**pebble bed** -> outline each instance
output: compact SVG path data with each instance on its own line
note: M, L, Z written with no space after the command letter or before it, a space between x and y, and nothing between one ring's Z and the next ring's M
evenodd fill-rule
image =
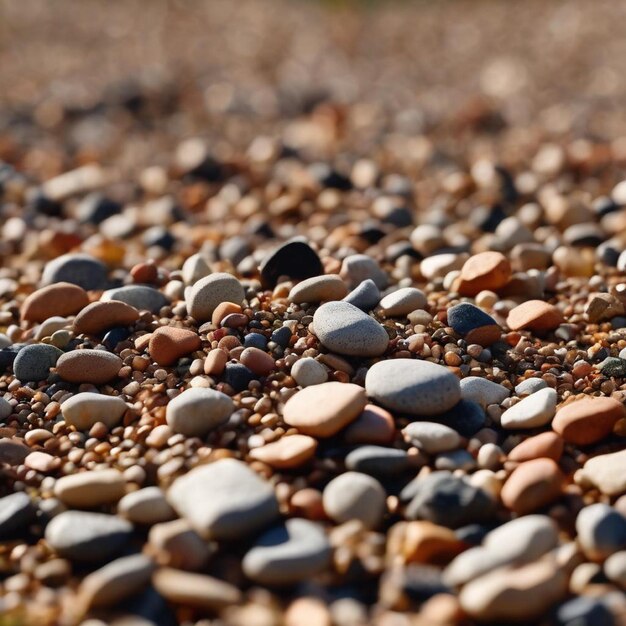
M463 626L519 623L552 626L617 626L626 623L626 145L531 121L524 137L506 122L505 110L478 100L439 124L414 119L402 108L384 115L363 104L323 98L297 105L274 85L272 95L285 108L270 131L262 114L238 108L235 96L208 90L202 103L182 78L174 93L150 83L124 88L77 112L72 96L50 96L24 113L6 104L0 135L0 625L171 626ZM145 133L158 151L135 158L121 147L125 131L133 144ZM89 144L103 135L103 124L118 128L101 152Z

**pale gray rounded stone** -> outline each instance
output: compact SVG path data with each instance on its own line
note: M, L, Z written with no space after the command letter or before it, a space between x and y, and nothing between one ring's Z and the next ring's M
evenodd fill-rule
M291 289L288 296L288 300L297 304L308 303L316 303L324 301L335 301L340 300L346 296L348 292L346 285L341 277L335 274L329 274L308 278L300 282Z
M474 401L479 404L484 408L489 405L494 404L501 404L510 395L510 391L505 387L499 384L481 377L473 376L469 376L460 381L462 399Z
M454 407L461 398L459 379L445 367L431 362L400 358L375 363L367 373L365 383L367 395L386 408L408 414L423 416L438 415Z
M151 486L126 494L118 503L117 510L118 514L136 524L150 525L163 522L170 521L176 517L176 513L167 501L165 494L158 486Z
M13 411L13 407L10 402L3 397L0 397L0 420L4 420L11 415Z
M342 523L352 520L359 520L367 528L375 528L379 526L386 511L386 492L378 480L364 473L350 471L342 474L331 480L323 490L323 506L326 513L332 520L338 523Z
M78 430L84 431L89 429L98 422L104 423L108 428L112 428L118 424L126 410L127 406L123 399L118 396L112 396L91 392L83 392L70 397L62 403L61 410L64 420L67 424L72 425Z
M41 279L42 286L48 285L60 282L68 282L79 286L86 290L94 290L101 289L105 286L107 279L107 268L101 261L89 255L81 253L68 253L49 261L44 268Z
M227 273L215 273L198 280L186 293L185 301L189 315L199 322L209 321L215 308L222 302L230 302L240 305L244 299L245 295L244 289L238 279Z
M388 276L380 267L376 260L365 254L354 254L348 256L343 260L340 275L348 282L350 287L354 288L364 280L371 279L379 289L384 289L388 283Z
M516 385L515 390L515 394L518 396L527 396L535 393L542 389L549 387L546 381L540 378L529 378Z
M169 299L157 289L144 285L129 285L108 290L103 293L100 299L102 301L120 301L132 306L138 310L148 310L156 314L161 308L170 304Z
M427 308L427 299L425 295L421 290L411 287L405 288L401 288L383 297L380 301L379 306L383 315L389 317L404 316L415 310Z
M611 555L605 562L603 568L608 579L615 583L623 589L626 589L626 551L622 550Z
M212 430L225 423L233 412L235 407L231 398L225 394L213 389L196 387L188 389L169 402L166 409L166 422L174 432L189 436L195 436L202 437Z
M261 478L243 462L233 459L222 459L207 465L197 467L175 481L167 492L167 499L176 511L182 516L186 518L198 533L205 537L220 540L231 540L240 538L264 528L279 516L278 502L272 486Z
M336 301L326 303L319 307L315 313L313 321L314 333L328 350L344 355L352 356L371 357L382 355L387 348L389 341L388 335L384 328L374 319L356 307L346 302Z
M244 573L255 582L268 585L289 585L309 579L327 568L330 563L332 550L322 526L305 519L294 518L286 520L282 525L266 531L256 542L243 558L242 565Z
M372 279L366 279L357 285L357 286L342 300L351 304L364 311L370 311L379 303L381 296L380 291Z
M616 509L605 503L595 503L583 508L579 513L576 522L577 541L587 556L594 560L602 560L620 550L626 549L626 518L619 513Z
M453 429L446 425L432 422L426 422L418 421L409 423L402 431L404 436L410 443L428 454L436 454L457 449L462 445L462 437Z
M291 369L291 375L300 387L306 387L323 383L328 380L328 374L326 368L312 357L304 357L295 362Z
M551 421L556 412L557 396L556 390L551 388L545 388L538 391L525 398L505 411L501 416L500 422L502 427L506 429L521 429L536 428L544 425Z
M192 285L212 272L206 259L201 254L197 253L186 259L182 267L182 276L185 284Z

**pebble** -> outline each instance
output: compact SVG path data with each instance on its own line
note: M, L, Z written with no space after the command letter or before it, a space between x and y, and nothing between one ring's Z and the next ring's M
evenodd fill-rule
M626 416L626 409L622 403L612 398L606 397L584 397L579 400L562 405L556 414L552 427L566 442L578 445L588 445L599 441L611 434L616 423Z
M329 437L334 435L353 421L361 414L367 403L367 398L363 387L350 383L342 383L332 381L308 387L299 391L288 400L283 409L283 419L288 425L296 428L304 434L316 437Z
M388 476L400 474L404 472L411 466L412 460L405 450L374 445L362 445L349 452L345 459L345 465L347 469L377 476Z
M20 311L22 320L34 322L43 322L53 316L66 316L76 314L89 304L88 293L82 288L69 282L57 282L57 283L38 289L27 297L22 304Z
M117 508L117 513L134 524L151 525L172 520L176 517L175 512L167 501L165 494L158 486L151 486L128 493L119 500Z
M345 257L342 263L340 274L348 283L352 290L364 281L369 279L373 281L378 289L384 289L388 283L388 279L387 275L380 267L376 260L365 254L355 254Z
M448 273L461 269L467 258L467 255L462 256L454 253L440 253L428 257L421 261L420 266L420 272L425 279L430 280L445 277Z
M295 435L285 436L276 441L254 449L250 450L250 457L278 469L288 469L299 467L307 462L314 456L318 444L315 439L306 435L294 434Z
M376 363L367 372L365 383L366 394L388 409L419 416L430 416L442 413L457 404L461 397L459 379L446 367L426 361L399 358Z
M199 252L188 257L183 264L181 270L183 279L186 285L193 285L202 278L208 276L211 272L210 266L206 259Z
M3 397L0 396L0 420L6 420L13 412L13 407L10 402Z
M64 353L54 346L45 344L33 344L26 346L19 351L13 364L13 368L16 378L23 382L36 382L44 380L48 378L50 371L58 362Z
M279 278L283 276L295 280L302 280L323 274L323 266L318 255L304 239L295 239L287 242L268 254L261 263L259 269L263 283L269 288L275 287Z
M556 389L546 388L540 390L525 398L505 411L501 416L500 421L501 426L506 429L523 429L536 428L544 425L550 422L554 416L556 411L557 395Z
M213 544L206 541L192 528L186 519L176 519L171 521L154 524L149 531L147 551L152 554L159 564L169 566L183 570L196 571L205 567L213 552Z
M202 342L198 334L191 330L169 326L161 326L154 331L150 338L148 346L148 351L152 359L160 365L167 366L174 364L178 359L195 351L200 350L202 346Z
M288 296L288 300L297 304L308 303L318 303L324 301L333 301L342 300L347 294L348 290L342 278L336 274L316 276L306 279L299 283L291 289Z
M245 296L244 290L238 279L228 273L214 273L201 279L188 289L185 296L188 314L199 322L205 322L210 320L215 309L221 302L231 302L235 304L241 304Z
M563 453L564 447L564 441L559 435L553 432L544 432L524 440L512 449L508 455L508 460L516 462L523 462L543 457L551 459L558 463Z
M499 326L493 318L479 308L469 303L462 302L448 309L447 318L449 326L459 335L465 338L468 343L481 345L486 347L499 340L502 332Z
M290 585L307 580L324 571L331 563L331 546L321 526L308 520L297 518L290 518L282 524L263 533L243 558L242 567L246 576L255 582L268 585Z
M78 253L70 253L58 257L48 262L44 268L41 279L41 284L45 286L63 282L77 285L85 290L97 290L105 288L107 280L107 268L101 261L86 254Z
M55 516L47 525L45 531L45 539L47 543L59 556L78 561L99 561L106 558L110 559L118 554L130 539L133 529L132 525L127 521L113 515L93 512L73 511L64 511Z
M115 327L124 327L129 326L139 319L139 311L133 307L121 301L114 301L106 302L98 301L90 304L83 308L76 317L73 324L74 330L77 334L89 334L96 335L107 329Z
M388 411L372 404L367 404L363 411L345 430L343 434L344 441L349 444L389 444L393 441L396 429L393 417Z
M63 476L56 481L54 488L54 495L62 502L69 507L76 508L94 508L106 504L114 503L124 496L126 488L126 482L122 473L116 469L106 469L81 472Z
M626 493L626 450L622 450L617 452L595 456L586 461L583 467L575 476L576 482L580 482L593 485L606 495L615 496Z
M37 510L30 498L25 492L16 492L0 498L0 537L5 537L26 529L30 523L34 521L36 516Z
M555 306L540 300L529 300L513 308L509 313L507 319L507 326L512 330L548 331L556 328L565 321L563 315L559 309Z
M559 606L556 611L556 623L560 626L618 626L612 613L602 598L594 598L587 596L579 596L567 601Z
M546 458L540 458L524 462L516 467L503 485L501 493L502 503L509 509L519 515L524 515L537 510L555 501L560 496L564 478L558 466L553 460Z
M510 391L504 386L484 378L476 376L469 376L460 380L461 395L462 399L477 403L484 408L492 404L500 404L510 395Z
M208 465L197 467L175 481L167 493L168 501L179 514L187 519L199 534L220 540L234 540L263 529L278 516L278 504L272 486L263 480L244 463L233 459L221 459Z
M353 471L348 471L332 479L325 487L323 493L323 504L325 512L331 519L340 524L352 520L358 520L367 528L375 529L379 526L387 510L386 501L387 493L378 480L366 474Z
M535 393L539 391L548 387L547 382L541 378L536 378L528 378L522 381L522 382L515 386L515 393L518 397L527 396Z
M344 355L367 357L381 356L387 348L389 342L389 338L386 331L375 319L349 303L339 301L322 304L316 311L313 318L314 332L324 347L331 351Z
M626 518L608 504L597 502L584 507L578 514L576 521L577 540L588 559L600 562L617 552L626 548Z
M202 388L189 388L168 403L166 410L166 419L167 423L173 431L191 437L203 437L219 426L227 422L235 407L231 398L225 394L214 389Z
M380 291L372 279L366 279L356 286L343 300L344 301L364 311L371 311L379 304L381 297Z
M604 562L604 570L605 574L609 580L618 585L621 589L626 589L626 551L622 550L613 554Z
M462 438L456 431L446 425L428 422L410 422L402 431L405 439L418 448L429 454L437 454L458 449L462 444Z
M4 463L10 465L18 465L23 462L26 457L30 452L30 448L20 441L18 440L14 440L4 437L0 439L0 463Z
M483 428L486 422L486 415L484 409L476 402L466 400L462 400L446 412L436 416L430 416L428 420L446 425L458 432L462 437L470 438Z
M121 359L116 355L105 350L83 349L64 353L58 360L56 364L57 373L63 380L74 383L83 383L104 384L117 376L123 364Z
M88 431L97 423L104 423L110 430L119 423L128 407L121 397L115 396L109 396L92 392L83 392L72 396L62 403L61 410L65 422L80 431Z
M425 309L428 303L425 295L421 290L411 287L401 288L388 294L381 299L379 305L381 314L386 317L402 317L417 309Z
M242 363L229 362L225 365L222 377L223 382L229 385L237 393L246 390L251 382L256 378L255 374Z
M140 311L148 311L156 313L163 307L169 305L169 299L162 293L155 288L143 285L129 285L108 290L103 293L100 300L104 302L113 301L119 301L131 306Z
M290 374L299 386L304 387L322 384L328 380L328 373L325 367L312 357L304 357L296 361L291 368Z
M239 358L241 363L257 376L263 377L267 376L276 370L276 364L273 358L268 354L262 350L254 347L249 347L244 349Z
M40 341L45 337L51 336L57 331L65 329L69 329L72 327L72 323L68 318L56 316L53 316L49 318L36 328L35 337L34 337L36 341Z
M405 563L439 563L448 561L465 548L463 542L458 539L455 532L448 528L425 521L398 522L389 530L388 553L388 559L396 561L401 560Z
M502 253L491 251L476 254L470 257L463 265L461 269L458 291L461 295L468 296L476 296L480 291L487 290L496 291L505 286L511 276L511 267L507 258Z

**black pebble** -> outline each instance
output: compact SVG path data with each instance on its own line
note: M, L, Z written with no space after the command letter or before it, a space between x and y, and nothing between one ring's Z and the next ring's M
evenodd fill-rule
M323 267L320 259L316 252L304 241L300 239L287 242L269 254L261 263L260 270L262 281L267 287L272 288L276 286L279 277L284 276L294 279L299 280L323 274Z

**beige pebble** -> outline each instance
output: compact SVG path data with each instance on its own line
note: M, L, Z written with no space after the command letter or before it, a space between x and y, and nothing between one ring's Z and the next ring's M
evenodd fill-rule
M56 481L54 489L55 496L67 506L78 508L91 508L115 502L124 496L126 484L123 474L117 470L111 468L107 469L81 472L75 474L64 476Z
M341 300L347 295L348 291L346 284L340 276L336 274L329 274L327 275L317 276L306 279L294 286L290 291L288 296L288 300L297 304L306 303L316 303L324 301Z
M283 437L276 441L254 449L250 450L250 457L254 459L265 463L273 467L281 469L287 469L301 466L314 456L317 445L317 441L312 437L305 435L297 434Z

